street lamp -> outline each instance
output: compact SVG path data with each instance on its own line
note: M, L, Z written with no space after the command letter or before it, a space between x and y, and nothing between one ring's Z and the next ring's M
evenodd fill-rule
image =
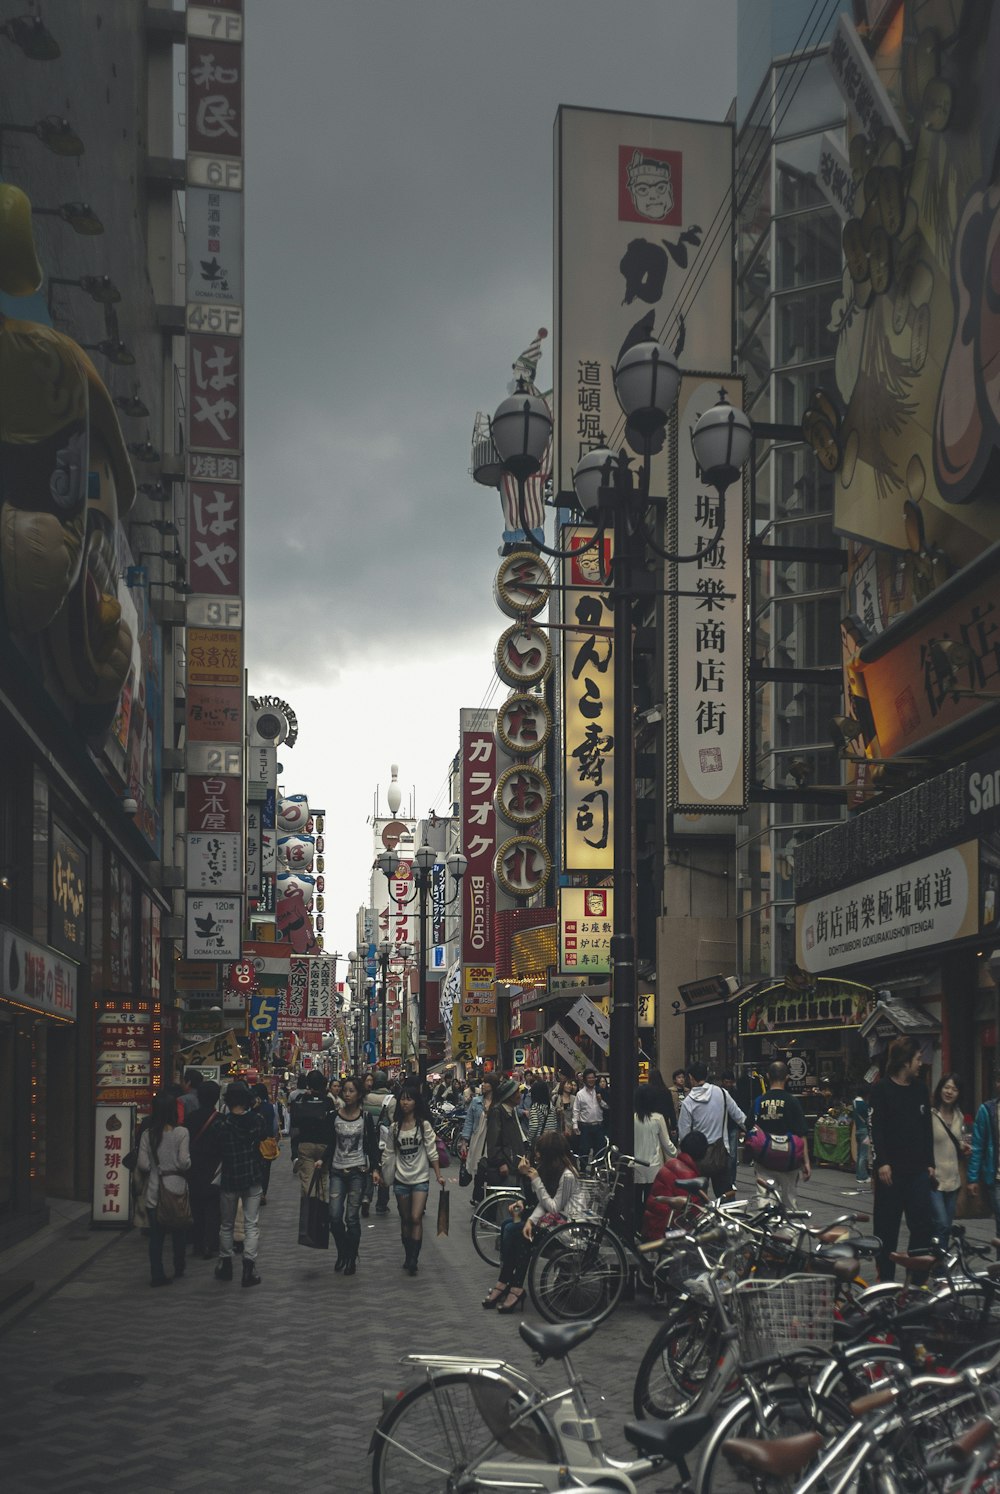
M650 474L654 444L663 433L677 400L681 375L669 351L651 340L626 349L614 372L615 388L626 422L627 439L643 453L636 475L624 447L617 454L602 446L582 457L574 473L575 497L586 522L595 525L595 536L573 553L538 542L525 521L524 498L526 480L539 469L552 423L545 404L521 389L499 407L493 421L493 441L502 466L518 483L518 520L532 547L559 560L601 546L609 527L613 537L610 583L613 596L614 634L614 911L611 950L613 998L610 1053L612 1137L628 1153L633 1145L633 1094L637 1053L634 865L633 684L632 627L634 602L653 591L647 565L650 554L669 564L696 562L714 551L724 533L726 489L736 480L751 450L752 430L748 416L731 405L725 395L698 420L690 436L701 480L718 493L717 522L713 537L693 555L674 554L660 545L649 525L668 500L650 494ZM667 590L663 595L686 595L683 591Z
M426 1078L428 1063L426 1020L427 972L427 954L428 948L426 928L428 895L437 861L437 852L429 846L422 846L416 852L410 867L410 875L415 884L414 890L405 899L396 899L397 903L408 905L418 898L419 926L420 930L418 980L418 1072L421 1080ZM444 864L455 885L451 897L443 899L443 906L448 907L457 900L468 864L465 856L460 853L453 853L446 858ZM386 849L378 856L376 864L389 883L393 880L399 863L398 858Z

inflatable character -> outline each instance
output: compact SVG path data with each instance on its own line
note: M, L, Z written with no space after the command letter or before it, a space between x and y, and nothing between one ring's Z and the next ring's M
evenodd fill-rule
M89 358L73 340L41 323L0 315L0 605L12 634L38 638L66 694L81 706L99 709L83 713L91 730L109 721L132 661L132 637L118 601L117 523L135 501L135 480L111 396ZM43 276L34 251L29 200L18 188L0 182L0 290L11 296L28 296L38 289Z

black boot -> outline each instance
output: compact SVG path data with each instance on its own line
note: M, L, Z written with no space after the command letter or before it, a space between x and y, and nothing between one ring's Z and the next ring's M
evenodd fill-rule
M245 1288L261 1283L261 1279L256 1270L255 1261L244 1256L243 1264L242 1286Z
M232 1281L233 1277L233 1263L231 1257L221 1257L215 1269L214 1276L220 1281Z
M357 1268L357 1256L355 1255L348 1259L344 1268L344 1277L356 1274Z
M409 1271L411 1251L411 1242L408 1236L404 1234L401 1237L404 1253L402 1268Z
M412 1276L418 1275L418 1260L421 1248L422 1240L411 1241L409 1259L407 1267L408 1273Z

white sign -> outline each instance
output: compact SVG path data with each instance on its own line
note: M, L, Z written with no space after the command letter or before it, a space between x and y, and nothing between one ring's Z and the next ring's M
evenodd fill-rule
M672 350L684 325L684 361L689 367L731 367L731 186L733 179L733 133L730 125L562 107L556 119L556 335L555 339L556 493L573 493L572 469L603 435L613 451L623 444L623 422L611 378L625 340L654 336ZM668 465L665 450L653 460L652 492L667 493Z
M858 185L848 161L839 146L829 134L824 134L821 140L819 162L816 174L816 181L823 195L845 222L853 215L854 204Z
M136 1106L99 1104L95 1108L95 1136L92 1202L92 1224L96 1226L126 1228L130 1226L132 1214L131 1172L123 1166L123 1158L132 1149L135 1129Z
M610 950L614 915L614 890L610 888L558 888L559 957L559 972L580 971L589 976L607 976L611 970Z
M201 960L235 961L240 959L241 947L241 901L239 897L188 896L186 911L186 959Z
M262 867L261 820L261 810L258 804L248 803L246 813L246 891L248 898L255 899L260 896Z
M665 665L667 803L674 812L742 811L747 803L746 717L745 516L744 487L741 477L727 491L724 512L718 494L700 481L689 434L701 414L716 404L721 387L734 407L742 406L742 380L688 374L682 378L671 434L678 498L675 524L668 548L684 556L697 554L699 559L670 568L670 586L692 594L671 598ZM722 537L710 547L722 524Z
M187 773L205 776L218 776L239 777L242 771L243 759L243 748L238 745L215 744L204 742L188 741L185 751L185 765Z
M569 1011L568 1016L580 1029L582 1033L590 1038L606 1053L610 1050L610 1023L604 1012L585 996L581 996Z
M307 969L307 988L306 1017L326 1019L333 1016L335 1001L334 991L335 983L335 962L332 958L311 956L304 959Z
M247 759L247 796L256 800L265 800L269 792L277 790L277 750L275 746L259 746L255 745L248 748Z
M569 1063L571 1067L578 1071L582 1070L590 1064L588 1058L559 1023L555 1023L544 1035L545 1039L553 1049Z
M901 956L911 951L974 935L978 930L978 842L972 841L860 882L796 907L796 960L805 971L820 973L887 956Z
M827 54L827 62L841 95L869 139L874 143L885 128L891 129L905 145L909 145L909 137L850 18L842 11Z
M264 875L274 875L277 867L277 833L275 829L261 826L261 870Z
M36 943L13 929L0 926L0 993L9 1000L65 1020L75 1021L77 1013L77 963L47 947Z
M598 532L592 527L563 528L561 548L574 551L573 558L563 561L565 595L563 659L563 796L564 868L573 871L609 871L614 869L614 654L613 613L607 585L612 559L611 536L605 536L599 546L586 548Z
M230 9L214 9L210 7L188 6L186 19L187 34L217 41L237 43L243 41L243 16Z
M187 838L187 889L193 891L240 892L243 884L243 861L242 838L238 831L221 833L188 833Z
M187 304L240 305L243 300L243 204L241 194L211 188L188 185L186 192L186 216Z

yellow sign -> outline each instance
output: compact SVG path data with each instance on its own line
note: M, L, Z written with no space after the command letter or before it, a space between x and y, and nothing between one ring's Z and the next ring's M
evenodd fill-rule
M466 1017L495 1017L497 1008L496 987L496 965L471 966L463 966L463 981L462 1014Z
M187 683L191 685L242 686L242 634L239 630L190 628L187 633Z
M235 1030L231 1029L226 1032L205 1039L175 1053L174 1060L176 1068L180 1070L187 1066L198 1067L207 1064L220 1064L239 1059L240 1055Z

